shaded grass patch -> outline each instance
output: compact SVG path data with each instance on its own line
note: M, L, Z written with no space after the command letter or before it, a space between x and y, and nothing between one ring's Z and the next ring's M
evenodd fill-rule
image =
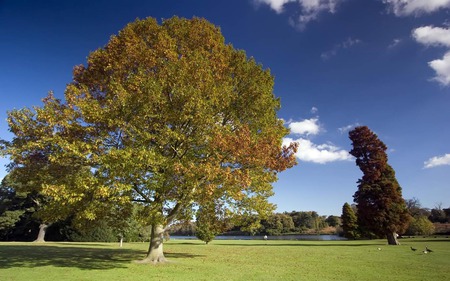
M111 280L214 280L396 280L446 280L450 273L450 239L417 239L401 239L401 246L387 246L385 240L357 241L308 241L216 240L207 245L197 240L171 240L164 244L165 254L171 263L154 266L133 263L145 256L148 244L144 243L126 243L122 249L117 244L107 243L0 243L0 280ZM425 245L434 250L432 253L424 254ZM419 249L411 252L410 246Z

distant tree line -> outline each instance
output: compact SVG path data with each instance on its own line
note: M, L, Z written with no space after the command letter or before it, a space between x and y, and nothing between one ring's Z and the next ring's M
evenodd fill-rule
M405 200L408 211L412 218L409 223L407 228L404 233L400 233L401 235L412 236L426 236L434 234L450 234L448 232L437 233L436 225L443 224L450 224L450 208L442 208L442 204L439 204L432 209L423 207L417 198L413 198L411 199ZM353 205L346 203L343 205L341 218L342 224L342 235L349 239L382 238L375 234L366 231L358 225L357 214L357 207L354 203Z
M250 217L243 220L243 224L239 225L235 225L227 224L225 220L220 221L216 221L214 225L219 226L219 230L214 233L219 234L260 235L277 235L300 234L337 234L340 230L341 220L339 216L329 215L331 216L322 216L314 211L290 211L292 212L274 213L254 224L253 223L258 221L257 217ZM200 219L195 222L180 222L171 226L169 230L170 234L175 235L196 235L199 231L203 232L205 228ZM254 225L251 227L248 225Z
M274 213L261 220L258 216L243 217L240 224L232 224L225 214L218 208L214 211L203 212L207 205L197 210L196 221L185 220L174 223L166 231L172 235L197 235L201 240L209 242L217 235L229 232L247 235L275 235L309 233L335 233L339 232L340 216L322 216L314 211L295 211L280 213ZM139 221L137 214L142 210L143 206L136 203L131 210L112 210L108 212L116 215L110 218L85 222L76 220L72 217L49 224L45 229L45 240L53 241L106 242L116 242L121 238L129 242L148 241L150 237L150 226ZM0 241L35 241L39 234L40 227L43 223L41 213L45 208L45 199L39 193L31 193L19 192L14 188L17 183L11 182L8 176L3 179L0 188ZM117 219L122 216L124 211L127 215L122 219ZM212 208L219 204L211 204Z
M193 236L198 235L201 240L210 242L216 235L223 234L262 235L313 234L340 234L350 239L371 238L378 237L374 233L368 232L360 228L357 221L355 204L351 205L345 202L341 217L332 215L328 216L319 215L316 211L296 211L277 213L270 215L251 228L248 226L258 221L257 216L244 219L242 225L232 225L223 214L214 218L210 217L203 218L200 211L197 216L197 221L180 221L171 225L167 232L171 235L182 235ZM128 242L148 241L150 234L150 226L142 224L137 220L129 219L113 227L105 220L92 222L88 225L77 224L71 218L56 222L48 226L45 237L48 241L111 242L117 242L121 237ZM33 241L37 238L41 221L37 215L38 206L35 199L37 195L17 192L7 182L5 177L0 188L0 241ZM435 232L434 223L450 223L450 208L443 208L439 205L432 209L423 207L416 197L405 201L412 219L403 235L429 235ZM134 213L141 207L136 203Z
M225 214L220 212L220 208L214 211L202 212L202 207L196 213L197 221L188 220L175 222L166 231L171 235L196 235L205 242L209 242L218 234L263 235L310 234L340 234L350 239L373 238L380 237L364 228L358 224L356 204L351 205L347 203L343 205L342 216L326 216L320 215L315 211L295 211L280 213L274 213L261 220L258 216L243 217L240 224L232 224ZM46 228L45 239L50 241L115 242L121 238L127 242L149 241L150 235L150 226L142 222L135 216L143 207L138 204L134 204L132 209L127 211L133 215L124 216L128 219L117 219L124 210L115 210L116 215L109 219L115 223L111 223L106 219L84 223L75 220L71 217L51 224ZM39 194L31 193L17 192L14 187L15 183L9 182L6 176L0 187L0 241L33 241L37 239L42 221L39 215L39 211L45 201ZM442 208L441 204L431 209L423 207L416 197L405 201L408 212L412 218L406 230L402 235L429 235L435 233L434 223L450 223L450 208Z

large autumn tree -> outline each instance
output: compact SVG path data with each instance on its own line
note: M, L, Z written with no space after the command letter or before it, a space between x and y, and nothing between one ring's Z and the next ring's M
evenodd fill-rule
M388 158L386 152L387 146L366 126L359 126L349 132L349 136L352 142L353 149L349 153L356 158L356 165L360 168L363 173L363 177L358 180L358 189L354 195L354 201L357 205L357 210L358 224L362 230L366 230L374 233L377 235L386 237L390 245L398 245L397 234L405 231L408 226L410 218L405 201L402 197L402 191L400 186L396 179L394 170L388 163Z
M267 201L273 193L271 184L277 180L277 173L295 165L296 144L282 148L282 138L289 133L277 115L281 102L273 94L273 76L252 58L248 58L244 51L234 49L230 44L226 44L219 29L204 19L195 18L191 20L174 17L159 24L154 18L131 22L103 47L91 53L86 64L74 67L73 82L67 86L64 101L50 95L44 99L44 106L9 112L9 124L15 136L12 142L7 142L4 151L12 160L11 171L18 170L17 177L28 176L28 165L34 173L35 183L39 183L39 191L52 199L47 206L59 217L72 212L80 220L101 219L112 206L121 206L125 217L132 201L142 204L142 219L152 225L151 240L145 262L165 262L163 251L163 231L173 220L189 217L195 208L220 201L224 213L244 216L255 214L268 215L275 207ZM42 170L36 170L32 160L33 155L44 159Z

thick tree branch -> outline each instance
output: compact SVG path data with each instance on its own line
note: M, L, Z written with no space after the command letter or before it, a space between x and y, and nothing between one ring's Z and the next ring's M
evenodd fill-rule
M140 202L148 203L152 203L154 201L152 200L141 190L139 188L135 183L133 186L133 189L144 199L141 201ZM137 200L136 202L138 202Z

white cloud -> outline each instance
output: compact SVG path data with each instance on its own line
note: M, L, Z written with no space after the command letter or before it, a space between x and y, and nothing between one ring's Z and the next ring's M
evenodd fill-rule
M450 165L450 154L446 154L442 156L433 157L428 160L424 162L424 168L432 168L437 166L446 165Z
M330 143L318 145L313 143L309 140L301 138L295 140L291 138L283 138L283 144L287 145L292 142L298 142L299 146L296 156L301 161L321 164L325 164L330 162L341 161L349 161L353 159L351 155L347 151L343 150L336 146Z
M423 26L413 30L412 35L417 42L427 46L441 46L450 47L450 29L430 26ZM437 59L429 62L428 65L436 72L436 76L431 79L441 84L445 86L450 86L450 51L448 51L442 59Z
M318 108L313 106L310 111L313 115L314 114L318 112Z
M268 5L274 10L278 13L282 13L283 11L283 7L286 3L290 2L294 2L297 0L254 0L254 2L258 4L263 3Z
M445 46L450 47L450 28L444 28L429 26L423 26L413 30L412 35L415 40L420 43L427 46Z
M317 135L321 130L321 128L317 118L313 118L311 119L306 119L302 121L296 122L292 122L288 125L290 129L292 134L307 135Z
M445 8L450 8L450 0L382 0L384 4L387 4L389 8L395 15L399 16L418 15L426 13L431 13L439 10Z
M290 23L295 27L301 29L301 30L305 28L307 23L318 18L319 14L326 12L331 13L335 13L336 8L339 4L346 0L252 0L257 4L267 4L275 11L279 14L284 12L284 5L292 2L296 3L300 9L299 15L295 18L290 18Z
M342 49L346 49L350 48L355 45L361 43L361 40L357 39L356 39L351 38L351 37L340 43L335 45L331 50L324 52L320 55L323 60L327 60L336 55L337 55L338 51Z
M296 156L300 161L324 164L331 162L352 160L353 158L347 151L340 148L329 142L322 144L315 144L307 137L317 135L326 131L320 125L318 117L315 118L307 119L297 122L293 122L287 123L291 131L292 135L300 135L300 137L283 138L283 145L287 145L293 142L297 142L299 146ZM314 106L311 111L318 110Z
M431 79L435 81L436 81L445 86L449 86L450 84L450 51L446 53L442 59L437 59L432 61L428 63L431 68L436 72L436 76Z
M352 124L339 128L338 127L338 131L342 134L349 132L351 130L356 127L360 125L359 123L354 123L356 124Z

